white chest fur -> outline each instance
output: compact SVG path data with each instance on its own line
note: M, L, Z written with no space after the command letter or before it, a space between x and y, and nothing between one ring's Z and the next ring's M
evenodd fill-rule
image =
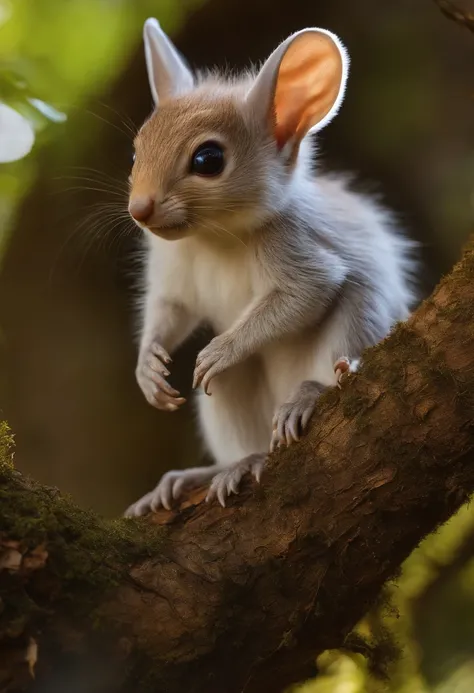
M229 328L255 296L262 292L264 288L253 250L242 243L236 243L230 247L222 244L204 242L193 237L173 242L154 237L150 244L150 252L148 266L148 283L154 294L183 304L201 321L209 322L217 334Z

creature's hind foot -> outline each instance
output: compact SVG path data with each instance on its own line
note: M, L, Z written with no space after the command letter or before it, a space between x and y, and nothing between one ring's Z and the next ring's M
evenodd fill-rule
M280 445L289 445L299 440L302 434L306 428L316 406L317 401L324 390L324 386L315 381L304 381L298 390L293 400L282 405L273 418L273 433L269 451L273 452Z
M227 468L215 475L210 485L209 491L206 498L206 502L209 502L215 498L217 498L222 507L225 507L226 499L232 494L238 494L240 483L244 475L250 473L259 483L264 466L266 454L252 454Z
M129 507L124 514L125 517L138 517L157 510L162 507L170 511L174 501L178 500L184 491L194 489L206 484L215 475L216 471L215 465L209 467L201 467L182 470L173 470L164 474L157 486L150 492Z

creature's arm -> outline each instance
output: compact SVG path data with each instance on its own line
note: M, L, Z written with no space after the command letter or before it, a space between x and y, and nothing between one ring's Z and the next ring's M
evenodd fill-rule
M263 296L256 298L230 329L217 337L198 355L194 379L194 387L202 383L206 392L211 379L221 372L250 356L264 345L285 335L300 331L312 325L317 325L337 298L347 277L347 273L344 263L331 250L319 249L317 261L314 257L309 260L293 252L293 256L286 255L287 262L268 253L264 257L267 269L272 273L273 287Z

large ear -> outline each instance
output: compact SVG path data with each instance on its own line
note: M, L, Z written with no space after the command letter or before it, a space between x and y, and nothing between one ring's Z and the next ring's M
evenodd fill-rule
M150 87L155 104L158 105L159 100L164 100L172 96L191 90L194 82L192 74L184 59L177 50L161 28L158 21L153 18L148 18L144 25L144 39L146 63Z
M308 133L317 131L326 125L336 114L342 102L348 74L349 58L346 50L337 36L326 30L314 28L310 28L295 33L278 46L265 63L246 98L260 118L266 121L273 132L275 139L280 150L287 146L296 152L301 141Z

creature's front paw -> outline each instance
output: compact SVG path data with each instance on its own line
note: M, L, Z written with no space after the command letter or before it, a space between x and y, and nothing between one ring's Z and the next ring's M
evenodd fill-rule
M212 378L213 378L235 364L237 360L233 347L232 340L224 335L219 335L212 340L197 356L193 382L193 388L198 387L201 383L206 394L210 394L209 389L209 384Z
M173 470L164 474L157 486L150 492L129 507L124 514L125 517L138 517L157 510L162 507L170 511L174 500L177 501L184 491L190 490L198 487L206 483L214 474L214 467L202 467L183 470Z
M156 342L152 342L147 348L143 349L140 354L136 371L136 378L139 385L149 404L161 410L174 411L178 409L180 405L186 401L177 390L170 386L166 379L170 374L166 366L171 362L171 358L161 345Z
M226 503L226 498L233 494L238 494L239 490L239 485L244 475L250 473L259 483L264 466L266 454L253 454L243 459L217 474L213 478L206 499L208 503L216 497L223 508Z
M282 405L275 415L273 421L273 433L269 451L273 452L280 445L289 445L299 440L309 421L314 411L317 401L325 387L314 381L305 381L302 384L294 400Z

